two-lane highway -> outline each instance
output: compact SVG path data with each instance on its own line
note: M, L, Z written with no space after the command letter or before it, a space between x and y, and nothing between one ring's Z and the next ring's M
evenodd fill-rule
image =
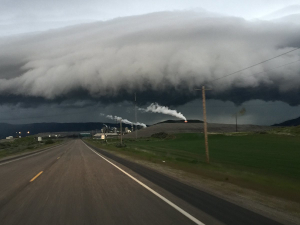
M68 143L68 146L64 145L58 146L42 152L39 152L33 155L25 156L21 158L16 159L12 159L11 161L0 162L0 213L2 206L18 193L17 192L21 190L30 183L28 181L32 179L39 172L46 169L56 162L57 158L64 154L71 147Z
M6 164L0 165L0 225L13 224L81 224L190 224L202 223L199 218L194 217L168 199L144 185L134 178L119 169L112 163L104 159L79 140L74 140L62 146L56 147L46 152Z

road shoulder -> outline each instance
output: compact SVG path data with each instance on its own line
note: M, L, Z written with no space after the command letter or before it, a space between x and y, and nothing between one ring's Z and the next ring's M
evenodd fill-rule
M291 202L287 202L280 199L274 199L268 196L264 196L258 193L240 188L230 184L226 184L225 182L218 182L190 174L164 166L142 160L137 160L119 153L114 152L107 150L103 150L109 153L127 160L138 164L167 176L185 184L198 189L198 190L206 192L229 202L240 206L251 211L269 218L283 224L298 224L299 218L296 216L286 212L280 208L280 209L275 208L277 203L283 204L283 202L290 207L294 207L299 206ZM264 202L266 200L271 201L273 207L268 204Z
M32 155L46 151L51 149L65 144L66 142L64 141L50 146L44 146L44 147L37 150L31 151L27 151L22 153L16 154L11 155L6 157L0 158L0 164L3 163L10 161L11 161Z

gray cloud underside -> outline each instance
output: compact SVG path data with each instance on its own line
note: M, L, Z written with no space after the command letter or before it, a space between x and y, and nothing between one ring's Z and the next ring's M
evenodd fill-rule
M93 98L122 97L124 91L128 94L149 91L162 91L171 87L176 90L184 85L184 91L192 92L194 88L210 81L300 46L300 25L293 24L289 25L262 21L251 22L239 18L215 16L187 11L181 12L167 12L121 18L108 21L86 24L29 35L0 39L0 97L11 96L34 97L51 100L68 97L79 90L83 91ZM232 92L233 89L267 87L274 89L283 94L300 91L300 67L298 62L276 70L270 69L300 59L300 50L250 69L239 75L231 76L211 84L216 93ZM262 71L267 72L257 74Z

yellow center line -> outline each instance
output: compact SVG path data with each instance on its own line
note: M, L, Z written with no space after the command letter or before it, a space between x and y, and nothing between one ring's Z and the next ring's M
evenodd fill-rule
M31 182L35 180L35 179L43 173L43 171L40 172L34 177L29 181Z
M56 158L59 159L61 157Z

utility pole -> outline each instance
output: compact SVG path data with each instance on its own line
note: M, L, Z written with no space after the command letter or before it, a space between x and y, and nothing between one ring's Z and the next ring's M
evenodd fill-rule
M205 142L206 158L206 162L209 163L209 154L208 143L207 126L206 110L206 106L205 91L205 86L202 86L202 90L203 106L203 111L204 127L204 132Z
M235 116L236 118L236 132L238 132L237 121L237 116L238 118L237 112Z
M120 120L120 137L121 147L122 145L122 120Z
M206 105L205 90L211 90L209 89L205 89L205 86L202 86L202 89L194 89L197 90L202 90L202 94L203 108L203 115L204 131L205 144L206 158L206 162L209 163L209 152L208 143L207 126L206 109Z
M240 111L236 112L235 116L236 120L236 132L238 132L238 116L242 116L246 113L246 109L243 107Z
M136 96L136 92L135 95L135 137L137 141L137 107Z

